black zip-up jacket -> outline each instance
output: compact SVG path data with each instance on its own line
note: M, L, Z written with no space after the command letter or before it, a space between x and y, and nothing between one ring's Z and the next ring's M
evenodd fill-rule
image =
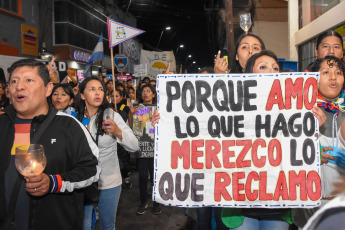
M62 112L58 112L53 119L40 138L37 144L43 144L47 160L47 164L44 173L48 175L50 179L50 185L48 193L44 196L36 197L30 196L30 210L29 229L42 230L82 229L83 223L84 197L83 188L98 180L100 171L97 160L98 156L98 149L92 138L87 130L83 125L74 118ZM6 200L11 198L5 198L5 173L9 165L11 150L14 140L15 129L14 124L16 114L12 104L6 108L4 115L0 115L0 226L6 217ZM47 115L41 115L33 118L31 124L30 139L32 139ZM17 207L21 205L17 203ZM52 110L51 106L49 112Z

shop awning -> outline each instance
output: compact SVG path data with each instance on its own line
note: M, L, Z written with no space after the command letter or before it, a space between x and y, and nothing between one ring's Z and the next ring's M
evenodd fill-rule
M17 48L2 40L0 40L0 54L5 55L15 56L19 56L19 52L18 48Z

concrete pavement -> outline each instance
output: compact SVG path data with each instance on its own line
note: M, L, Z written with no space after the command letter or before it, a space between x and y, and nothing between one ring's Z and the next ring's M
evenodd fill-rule
M148 200L148 207L143 215L136 215L137 208L140 203L139 195L138 172L134 170L131 176L130 176L133 186L131 189L127 189L123 188L121 194L120 200L117 212L116 230L121 230L197 230L197 224L191 216L186 215L185 208L171 207L161 205L162 214L158 215L154 215L151 210L153 205L151 197ZM99 223L97 222L96 226L96 230L99 229Z

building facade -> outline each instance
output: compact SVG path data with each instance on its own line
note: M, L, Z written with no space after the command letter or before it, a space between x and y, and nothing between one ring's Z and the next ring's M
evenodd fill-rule
M0 58L7 59L12 63L15 57L22 58L27 57L48 60L54 55L56 59L58 68L62 72L67 73L67 68L75 75L81 76L84 67L90 58L94 48L101 34L103 35L104 51L104 61L95 63L92 68L92 74L97 75L100 68L105 72L105 69L111 69L111 65L107 23L107 17L136 28L136 19L130 15L126 15L122 10L117 8L113 1L99 0L7 0L5 1L0 1L0 55L7 55ZM121 48L123 44L114 47L114 54L129 50L126 48ZM3 68L5 73L9 63L0 63L0 68ZM130 53L133 57L133 62L136 60L133 49ZM137 41L135 46L139 46L138 50L140 51L140 46ZM64 76L60 76L60 82Z
M335 30L342 35L344 43L345 35L345 16L344 12L345 8L345 1L339 0L288 0L289 28L289 60L299 61L299 71L304 71L308 65L316 59L315 54L315 49L316 39L318 35L327 30L331 29ZM343 47L345 50L345 42Z

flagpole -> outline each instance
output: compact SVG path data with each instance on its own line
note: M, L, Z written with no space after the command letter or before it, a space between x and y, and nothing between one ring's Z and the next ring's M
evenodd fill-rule
M137 99L137 93L136 90L137 92L136 88L137 88L136 84L133 84L134 88L135 100L136 103ZM138 83L136 81L135 79L135 83Z
M111 60L112 72L113 86L114 90L113 88L114 92L113 90L114 94L114 109L117 113L116 99L115 88L115 80L114 67L114 63L113 52L113 48L111 48Z

